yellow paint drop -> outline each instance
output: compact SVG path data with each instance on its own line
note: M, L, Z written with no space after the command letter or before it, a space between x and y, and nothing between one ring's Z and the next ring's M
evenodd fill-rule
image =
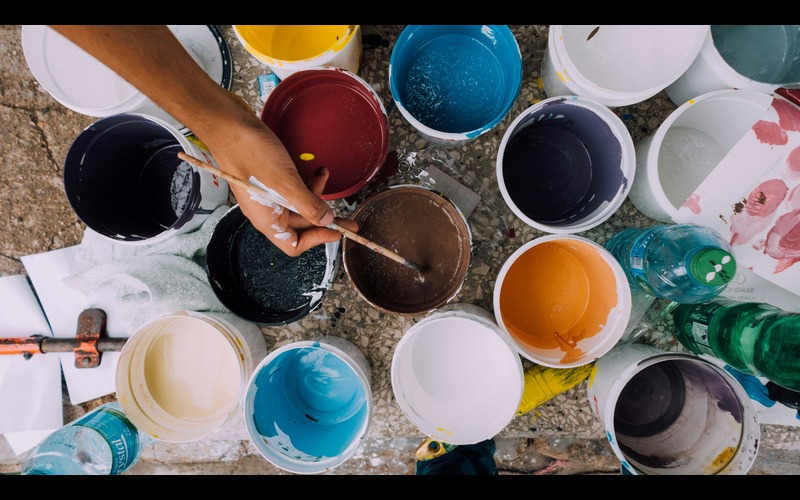
M571 240L545 242L531 247L511 265L503 281L499 300L501 316L510 334L522 345L533 351L553 349L559 349L565 353L562 363L572 363L579 360L584 354L581 348L581 341L592 337L603 330L612 308L617 305L616 280L613 271L595 248L583 242Z
M315 159L315 155L311 153L301 153L299 156L300 159L304 161L310 161L314 159Z
M237 25L236 28L241 36L253 50L270 58L285 61L300 61L314 58L330 50L338 51L345 45L340 43L353 33L353 26L349 25Z

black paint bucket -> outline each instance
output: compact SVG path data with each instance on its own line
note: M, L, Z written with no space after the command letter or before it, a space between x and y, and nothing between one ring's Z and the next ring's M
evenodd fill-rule
M208 244L206 259L206 270L213 291L223 304L240 317L263 326L275 326L288 324L299 320L320 306L324 295L330 287L338 269L340 241L317 246L296 257L288 256L255 228L236 205L227 211L220 219Z

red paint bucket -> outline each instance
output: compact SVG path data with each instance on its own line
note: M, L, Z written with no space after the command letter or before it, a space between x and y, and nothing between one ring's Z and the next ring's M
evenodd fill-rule
M262 111L261 120L273 130L287 149L304 180L309 180L319 166L328 167L330 177L321 197L326 200L340 199L356 194L376 175L386 160L390 143L388 119L382 100L368 83L350 71L329 67L299 71L288 76L270 93Z

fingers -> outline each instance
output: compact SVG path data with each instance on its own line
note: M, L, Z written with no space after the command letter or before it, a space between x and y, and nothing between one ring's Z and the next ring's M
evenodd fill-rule
M296 208L298 214L311 223L318 226L326 226L334 221L334 215L332 210L325 201L320 198L329 177L329 173L328 169L324 167L320 167L316 171L314 175L309 181L308 187L303 186L302 190L295 190L284 194L285 198Z

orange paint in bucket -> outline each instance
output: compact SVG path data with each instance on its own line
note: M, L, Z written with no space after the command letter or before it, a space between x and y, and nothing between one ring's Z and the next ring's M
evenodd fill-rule
M499 321L524 356L538 363L561 368L585 364L598 357L618 340L627 323L630 311L630 291L625 288L614 262L609 260L607 253L592 242L576 237L544 237L529 243L508 260L498 278L495 293L495 310Z

